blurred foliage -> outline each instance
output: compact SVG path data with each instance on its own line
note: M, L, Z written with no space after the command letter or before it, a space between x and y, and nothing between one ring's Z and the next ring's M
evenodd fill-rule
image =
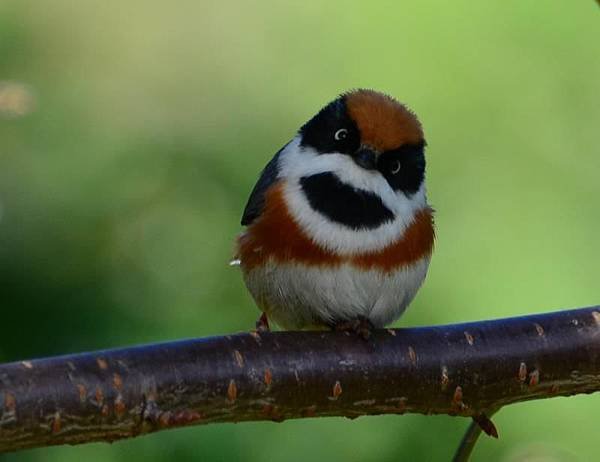
M0 361L22 358L247 330L258 315L236 269L227 265L242 208L261 167L319 107L346 89L362 86L384 90L410 105L422 119L428 139L428 183L430 198L437 211L438 241L428 281L399 325L442 323L524 314L599 303L600 227L600 90L600 13L595 2L526 1L484 2L270 2L99 2L4 0L0 3L0 214ZM408 460L448 460L468 422L459 418L405 415L348 420L327 419L187 428L119 443L33 450L2 457L6 461L328 460L365 461ZM592 460L597 457L596 425L600 406L597 395L525 403L501 411L496 418L501 440L484 439L476 450L475 461Z

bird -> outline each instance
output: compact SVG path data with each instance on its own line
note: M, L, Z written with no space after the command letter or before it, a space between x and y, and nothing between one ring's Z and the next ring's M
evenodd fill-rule
M433 250L435 237L433 211L427 201L425 182L425 139L421 123L414 113L390 95L370 89L359 88L342 93L317 112L267 164L251 192L241 219L243 230L237 237L234 262L240 266L245 284L262 314L257 322L257 329L268 330L272 321L284 330L354 330L367 339L373 329L386 326L399 318L413 299L426 277Z

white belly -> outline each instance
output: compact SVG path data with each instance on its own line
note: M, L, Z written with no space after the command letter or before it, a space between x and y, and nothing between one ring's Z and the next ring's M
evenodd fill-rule
M263 266L255 268L244 274L246 285L260 308L264 310L273 321L287 329L298 329L352 319L361 316L366 317L377 327L382 327L398 319L413 298L424 280L429 263L429 257L425 257L409 266L392 272L387 273L377 270L362 270L346 264L333 268L311 267L300 264L283 264L270 262Z

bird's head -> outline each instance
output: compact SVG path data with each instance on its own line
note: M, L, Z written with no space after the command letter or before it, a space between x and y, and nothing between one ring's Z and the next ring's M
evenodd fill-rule
M414 113L390 96L371 90L360 89L345 93L325 106L301 128L298 135L288 148L282 160L283 176L307 178L316 174L328 172L335 175L343 183L354 188L373 192L383 197L393 192L399 197L409 200L423 188L425 169L424 147L425 143L422 127Z
M293 170L298 174L312 174L319 170L328 171L328 166L333 167L333 171L347 170L347 174L352 173L353 180L349 185L361 188L378 177L384 180L391 189L408 197L416 193L424 180L425 163L424 154L425 141L421 124L415 115L403 105L390 96L371 90L360 89L343 94L323 108L300 129L298 140L304 156L296 156Z

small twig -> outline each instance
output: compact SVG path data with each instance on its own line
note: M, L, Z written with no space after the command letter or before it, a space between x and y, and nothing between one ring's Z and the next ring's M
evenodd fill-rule
M491 420L491 417L498 411L496 410L486 412L473 417L461 441L453 458L453 462L468 462L469 458L483 430L488 435L498 439L498 433L495 426Z

